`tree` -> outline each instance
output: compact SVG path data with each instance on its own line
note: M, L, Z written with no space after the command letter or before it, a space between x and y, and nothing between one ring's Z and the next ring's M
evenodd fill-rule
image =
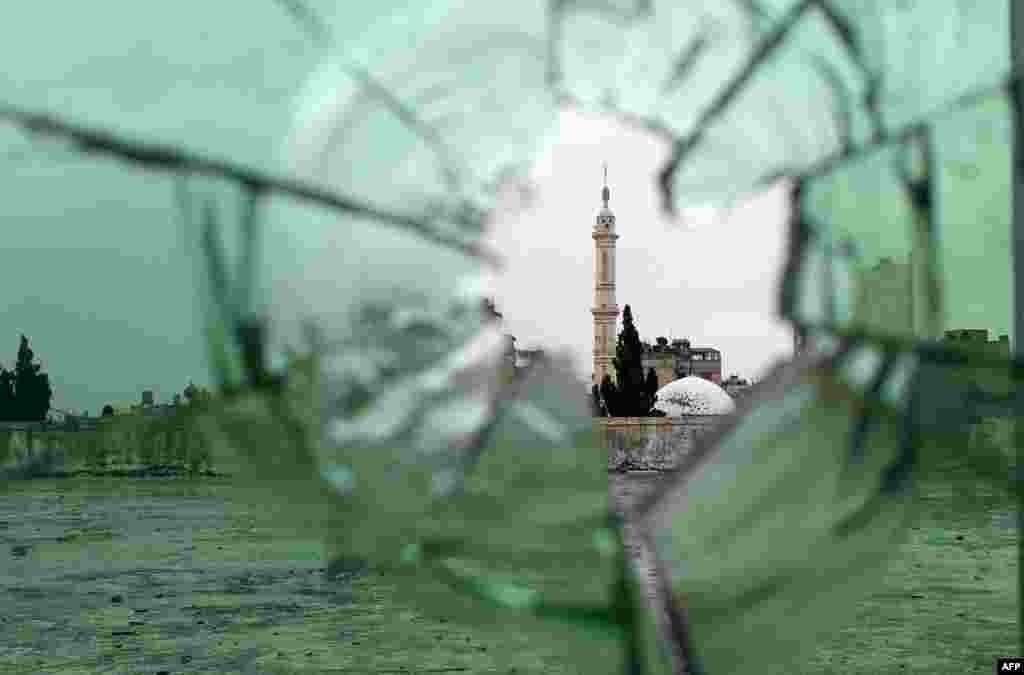
M613 362L616 372L615 383L607 373L599 386L595 385L591 390L592 408L595 415L621 416L664 416L661 411L654 410L653 406L657 399L658 380L653 368L649 368L645 379L642 364L644 346L639 337L630 306L626 305L623 312L623 327L618 337L615 357Z
M13 376L15 399L13 408L14 414L13 419L28 421L41 421L46 419L46 415L50 408L52 397L52 388L47 374L41 371L42 365L34 362L34 353L29 346L28 338L22 334Z
M657 375L653 367L649 367L647 372L644 389L649 396L654 397L656 394L658 387L658 380Z
M650 415L657 415L658 411L652 410L657 400L657 393L659 386L657 375L653 367L649 367L645 383L646 404Z
M14 385L14 373L2 367L0 367L0 421L10 421L15 420L17 415Z
M114 415L114 409L112 405L108 403L103 406L101 414L102 417L109 417Z
M611 408L613 416L650 416L654 402L654 392L648 393L648 387L651 382L651 373L645 381L642 364L643 346L633 319L631 307L627 303L623 312L623 327L618 337L613 365L616 372L616 377L614 397L615 403ZM656 391L657 379L655 375L652 381Z

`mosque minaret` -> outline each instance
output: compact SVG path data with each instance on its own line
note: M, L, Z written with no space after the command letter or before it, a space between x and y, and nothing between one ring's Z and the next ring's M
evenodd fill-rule
M617 319L620 311L616 303L615 288L615 252L618 236L615 232L615 217L609 208L610 191L607 184L607 165L604 169L604 186L602 190L603 206L597 215L593 229L594 251L594 299L592 308L594 336L592 383L599 384L608 373L614 381L615 376L612 364L615 352Z

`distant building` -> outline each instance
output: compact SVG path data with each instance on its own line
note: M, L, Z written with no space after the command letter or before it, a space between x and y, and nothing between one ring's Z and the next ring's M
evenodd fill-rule
M714 347L692 347L688 339L674 339L670 342L667 337L658 337L655 344L643 343L642 363L645 374L650 367L655 370L659 385L663 385L678 379L692 375L718 384L722 384L722 352Z
M748 380L739 377L734 373L722 383L722 387L732 398L736 399L740 398L746 394L752 385Z
M144 415L148 416L161 415L170 415L179 407L173 403L168 404L164 403L159 404L155 403L155 398L153 390L142 390L139 403L121 402L116 401L109 404L113 411L113 416L134 415Z
M616 301L616 242L619 236L616 232L616 218L609 207L610 191L605 170L605 183L601 192L602 206L596 217L591 234L594 244L594 274L592 314L593 340L593 365L591 383L598 386L606 374L615 380L614 360L617 340L616 324L620 311ZM654 368L660 386L693 375L720 385L722 378L722 353L714 347L692 347L688 339L669 340L660 336L655 345L643 343L642 363L645 373L650 368ZM533 354L524 354L520 358L517 351L517 359L532 360Z
M944 341L971 348L986 349L995 354L1008 358L1010 354L1010 343L1008 335L1002 335L996 340L989 340L989 331L985 329L955 329L945 331Z

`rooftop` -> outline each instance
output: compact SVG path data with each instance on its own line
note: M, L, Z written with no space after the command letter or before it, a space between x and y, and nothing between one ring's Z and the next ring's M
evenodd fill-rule
M655 408L664 412L670 417L676 417L684 415L725 415L735 411L735 404L732 397L723 389L712 382L700 377L690 376L670 382L658 390Z

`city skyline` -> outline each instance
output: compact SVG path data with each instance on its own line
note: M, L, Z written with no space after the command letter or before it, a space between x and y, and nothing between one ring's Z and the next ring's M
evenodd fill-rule
M534 168L536 201L528 210L500 218L490 239L509 263L494 292L509 331L523 348L561 346L571 351L582 380L589 379L591 339L591 227L600 203L602 164L608 162L613 207L618 220L618 303L632 305L642 339L681 337L723 351L723 373L753 377L792 348L790 328L776 316L777 284L785 252L785 195L778 189L751 196L724 218L696 203L687 213L689 228L679 228L663 221L653 180L666 148L643 134L569 115L557 141L541 153ZM190 257L170 178L106 159L78 155L62 142L30 137L6 125L0 131L0 161L7 170L4 208L8 214L0 283L8 292L0 308L0 363L10 368L21 332L27 335L52 382L55 407L96 413L108 401L133 401L141 389L154 389L158 400L167 400L190 381L209 385L201 325L195 305L195 262ZM19 73L0 82L2 100L27 109L52 111L78 121L267 170L280 170L281 145L295 119L296 100L325 55L271 3L252 6L246 16L247 31L238 31L235 8L185 0L174 5L125 5L111 22L87 5L41 2L13 7L0 51ZM1004 204L1008 201L1009 149L1001 142L1010 118L989 114L958 117L956 143L942 146L941 223L948 328L988 328L993 335L1010 334L1009 238ZM902 198L895 187L880 188L878 204L859 203L857 193L833 195L838 230L891 215ZM358 37L363 6L323 8L339 47ZM903 255L906 234L894 228L872 234L871 255ZM59 51L23 27L45 27ZM225 207L238 196L224 190ZM948 198L957 189L965 199ZM960 171L968 164L981 172Z
M580 379L590 381L592 359L593 223L602 205L603 167L607 162L611 209L616 218L616 299L620 309L629 303L642 339L653 343L657 337L689 338L694 345L711 346L723 351L723 374L757 379L776 360L792 353L792 330L775 312L777 289L785 254L785 194L781 188L752 196L725 214L695 203L680 223L669 222L661 215L653 178L666 150L654 139L611 122L573 113L563 113L556 136L541 152L531 174L536 192L534 205L520 213L507 213L499 218L487 241L507 259L506 273L495 280L495 296L507 333L516 336L518 348L561 348L571 353ZM750 245L747 251L732 248L737 236ZM558 270L549 276L537 272ZM544 306L533 300L544 297ZM621 314L615 332L621 330Z

